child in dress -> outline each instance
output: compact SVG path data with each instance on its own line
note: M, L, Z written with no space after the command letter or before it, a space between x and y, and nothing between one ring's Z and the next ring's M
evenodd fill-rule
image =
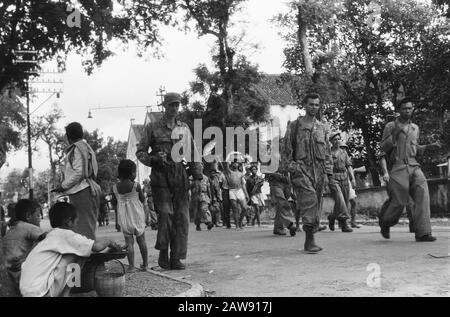
M134 181L136 174L136 164L130 160L122 160L119 164L118 170L119 182L113 188L113 204L115 204L117 209L119 224L123 232L128 250L128 254L129 272L135 272L134 251L134 236L136 236L136 241L139 247L142 256L143 262L141 266L141 270L147 270L148 266L148 252L145 237L145 229L146 227L144 206L145 198L142 190L139 184Z
M15 218L11 224L11 229L6 233L2 244L6 267L8 273L15 286L18 292L21 272L21 266L36 243L45 237L45 233L40 227L40 207L36 202L26 199L22 199L15 205Z
M22 271L20 279L20 291L23 296L28 297L51 297L68 296L70 290L72 286L69 282L74 278L74 272L70 270L68 266L77 264L81 267L86 258L90 256L92 252L99 252L109 247L115 250L123 249L113 241L108 239L98 240L94 241L72 231L77 227L78 219L77 210L74 205L64 202L59 202L52 206L49 212L50 223L53 229L46 235L45 239L38 243L29 254L22 266Z

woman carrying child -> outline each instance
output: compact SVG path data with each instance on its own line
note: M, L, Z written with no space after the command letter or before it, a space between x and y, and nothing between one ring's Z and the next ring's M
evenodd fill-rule
M136 271L134 264L134 236L136 236L136 241L139 247L142 256L143 262L141 266L141 270L147 270L148 266L148 252L145 240L145 230L146 226L145 219L144 203L145 199L143 192L139 184L134 181L136 177L136 164L130 160L123 160L119 163L118 172L119 182L113 188L113 204L116 205L118 216L119 224L123 232L128 250L128 255L129 271L132 272Z

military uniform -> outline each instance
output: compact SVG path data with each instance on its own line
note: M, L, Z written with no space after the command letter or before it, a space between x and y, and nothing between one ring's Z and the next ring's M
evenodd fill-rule
M329 141L329 128L325 123L315 119L314 120L311 128L308 127L304 117L301 117L288 125L284 143L284 147L282 155L288 164L288 168L291 175L291 179L295 192L297 201L296 206L300 213L302 220L304 229L309 230L313 233L318 231L320 223L323 193L327 175L332 175L333 166Z
M187 245L189 225L189 200L188 196L189 186L188 172L197 180L203 179L201 163L189 163L189 169L187 170L182 162L174 162L171 156L172 146L179 140L172 140L171 135L175 128L182 129L189 140L193 143L191 134L187 125L177 120L174 128L170 128L169 124L164 116L160 121L151 123L145 127L142 139L138 145L136 156L142 164L152 167L150 178L154 204L158 217L158 230L155 248L159 250L168 250L170 245L170 253L171 259L185 259L187 252ZM161 163L156 156L159 152L164 152L167 156L167 162ZM149 148L151 148L151 153L147 153ZM189 162L195 162L191 157Z
M334 180L330 186L330 191L335 203L334 205L333 212L330 216L331 219L336 219L342 221L346 221L349 217L349 202L350 186L348 174L348 168L352 166L351 161L346 151L340 148L335 151L332 151L333 167L333 175L332 179Z
M414 231L417 238L431 234L430 213L430 200L427 181L415 156L424 151L425 147L418 145L419 135L419 129L417 125L410 122L403 125L398 119L394 122L389 122L384 129L382 140L380 145L381 155L387 159L390 179L388 186L388 190L389 200L383 206L379 214L379 221L380 227L388 228L397 224L404 210L410 203L410 195L414 203L414 208L412 208L412 216ZM400 127L401 131L394 140L392 133L396 127Z
M270 188L270 193L271 201L275 209L274 233L283 233L284 229L288 227L294 223L294 216L291 207L291 205L288 200L291 195L292 188L291 187L288 176L286 174L278 173L266 174L266 177L268 180Z
M207 176L203 176L201 183L200 192L192 191L192 199L194 202L194 222L198 228L202 222L209 225L212 221L211 213L210 212L209 207L211 203L211 191L210 184L209 180Z
M212 218L213 223L217 226L222 226L222 218L224 222L225 220L223 208L223 188L225 181L226 183L225 177L223 173L219 171L212 171L210 175L211 195L212 201L210 207ZM228 218L229 220L229 215Z

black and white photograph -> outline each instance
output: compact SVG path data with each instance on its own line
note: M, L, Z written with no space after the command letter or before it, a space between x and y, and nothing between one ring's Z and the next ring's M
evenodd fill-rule
M223 312L252 312L267 316L287 307L282 298L379 297L450 297L450 0L0 0L0 297L72 297L173 298L165 312L208 314Z

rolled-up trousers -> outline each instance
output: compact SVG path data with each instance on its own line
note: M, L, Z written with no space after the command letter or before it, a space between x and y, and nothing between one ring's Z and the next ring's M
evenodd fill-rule
M334 206L332 214L330 216L331 218L339 220L345 220L349 219L349 210L350 206L349 197L349 191L350 191L348 178L342 174L335 174L333 177L334 182L331 184L329 184L330 189L334 202Z
M412 214L413 226L416 237L421 237L431 233L430 212L430 200L427 182L425 176L419 166L405 166L402 168L393 168L390 174L390 180L387 187L389 198L382 207L379 214L379 222L380 226L390 227L396 225L405 209L411 202L411 197L415 205L411 209Z
M270 184L270 193L271 201L275 209L274 230L280 231L287 227L292 223L294 223L294 215L291 208L291 204L289 203L288 199L291 194L291 187L289 184L285 184L278 182L275 184Z
M314 233L317 232L320 224L324 187L326 175L321 169L317 168L313 171L309 169L309 173L297 171L295 175L292 179L292 184L295 190L296 198L296 207L302 220L303 228L311 228Z

